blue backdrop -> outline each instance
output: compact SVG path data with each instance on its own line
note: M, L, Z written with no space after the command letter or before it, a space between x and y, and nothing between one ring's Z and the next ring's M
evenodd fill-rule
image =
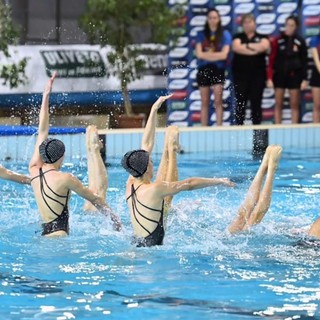
M292 14L298 15L301 20L301 32L309 43L310 37L319 33L320 0L305 0L301 1L273 0L189 0L184 17L177 26L183 30L184 34L170 50L169 55L169 69L168 86L170 91L174 93L173 100L169 102L167 115L169 124L173 124L181 126L195 126L200 125L200 111L201 105L200 96L195 77L197 64L194 52L195 38L198 31L202 30L206 20L207 9L214 7L220 12L223 26L233 34L240 31L240 21L242 14L252 13L256 16L257 32L268 35L271 39L279 34L287 17ZM235 102L230 69L232 54L230 54L226 72L227 80L224 87L224 124L231 124L233 120L233 110ZM265 89L262 103L264 123L273 122L274 94L272 89ZM308 122L312 121L312 97L310 89L302 93L301 106L301 122ZM286 96L283 113L283 123L290 122L291 116L288 99ZM214 109L211 102L209 125L215 125L215 116ZM248 108L246 117L249 124L250 112ZM168 3L173 5L176 1L172 0ZM310 67L312 62L310 58Z

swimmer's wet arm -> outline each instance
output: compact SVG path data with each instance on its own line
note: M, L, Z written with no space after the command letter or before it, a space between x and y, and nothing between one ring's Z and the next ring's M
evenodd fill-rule
M30 184L30 177L20 174L14 172L7 169L2 166L0 166L0 178L11 181L16 182L22 184Z
M85 199L89 201L97 208L99 212L107 216L110 216L111 220L113 223L113 228L118 231L122 230L121 229L121 224L119 218L115 215L110 207L106 204L104 200L88 188L84 186L81 182L81 181L71 174L66 174L67 180L67 187L71 190L75 192L80 196Z
M223 185L231 187L235 187L235 183L234 183L227 178L202 178L195 177L191 178L188 178L184 180L173 182L163 182L159 183L160 185L160 193L164 196L173 195L178 193L182 191L189 191L208 187L218 185Z
M48 137L49 125L49 100L50 94L52 90L52 86L57 74L55 71L52 76L47 83L47 84L43 93L42 102L39 117L38 138L41 134L42 138L40 142L40 143Z
M112 220L114 230L119 231L121 231L122 227L120 220L113 212L111 208L103 201L104 200L97 195L96 194L96 198L92 203L98 210L101 213L107 216L110 216L111 222Z
M145 150L151 153L153 149L155 136L156 120L157 112L160 107L161 107L162 103L171 97L172 97L172 94L165 96L160 96L157 100L152 106L151 109L145 129L143 134L141 146L141 149Z
M38 166L43 164L41 157L39 153L39 146L44 140L48 138L49 126L49 99L52 88L53 83L57 74L55 71L52 76L48 81L43 93L41 106L39 116L39 120L38 133L37 140L35 146L34 153L31 160L29 164L29 168L33 167L34 166Z

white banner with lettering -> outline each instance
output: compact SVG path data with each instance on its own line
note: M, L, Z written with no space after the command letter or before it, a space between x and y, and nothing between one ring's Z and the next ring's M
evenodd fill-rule
M28 59L26 70L27 83L16 88L10 89L8 85L3 85L3 81L0 78L0 94L29 93L37 93L42 92L51 72L57 71L59 76L54 85L53 92L78 92L109 91L120 90L120 85L119 80L113 76L108 76L111 66L107 59L107 53L110 52L110 48L97 46L85 45L54 45L37 46L26 45L24 46L12 46L9 48L12 58L8 59L0 55L1 64L16 62L24 58ZM141 78L133 82L129 85L129 90L142 90L161 89L167 87L167 80L164 72L167 67L167 54L166 47L162 45L150 44L140 45L141 54L140 55L145 61L145 70Z

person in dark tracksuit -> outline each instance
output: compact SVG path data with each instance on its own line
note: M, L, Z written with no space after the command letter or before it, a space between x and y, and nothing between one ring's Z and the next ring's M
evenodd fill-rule
M251 118L253 124L260 124L262 119L262 111L261 104L264 90L266 83L266 55L271 46L267 36L257 33L255 19L252 14L245 14L241 20L241 25L244 31L233 36L232 48L234 52L234 56L232 65L234 86L236 98L235 121L237 125L243 125L245 118L245 113L247 102L250 101L251 107Z
M307 48L305 40L299 35L297 33L299 25L299 19L295 16L289 16L286 20L285 25L285 29L283 33L272 41L271 53L269 58L268 71L268 87L274 87L275 91L275 123L279 125L282 121L282 111L285 89L289 89L289 95L291 111L291 117L292 123L299 123L300 117L299 103L300 101L300 90L305 90L307 86Z

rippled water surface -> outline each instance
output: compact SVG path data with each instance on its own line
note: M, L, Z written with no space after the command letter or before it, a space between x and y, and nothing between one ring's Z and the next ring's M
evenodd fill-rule
M71 201L71 234L68 238L52 239L42 238L39 233L40 222L30 187L0 181L2 209L0 215L0 319L152 319L247 319L265 317L276 319L320 319L319 305L320 293L319 273L320 269L319 248L315 242L305 247L297 244L303 235L303 228L307 228L320 213L320 152L316 150L284 150L274 185L273 198L270 209L262 223L248 233L235 236L228 235L226 228L233 218L259 164L248 154L183 154L179 156L180 179L191 176L230 177L238 184L235 189L216 187L179 194L175 197L168 224L164 246L149 248L137 248L130 244L131 230L123 192L127 176L119 166L119 159L109 159L109 179L108 202L120 216L124 226L124 232L120 234L113 231L103 216L83 213L81 209L84 202L74 194ZM66 164L62 170L71 171L83 181L87 182L85 162L76 165ZM6 163L7 168L26 173L27 164Z

